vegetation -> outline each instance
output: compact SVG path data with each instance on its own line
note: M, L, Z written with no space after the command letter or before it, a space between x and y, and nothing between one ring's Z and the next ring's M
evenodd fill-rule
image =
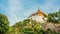
M27 19L22 22L16 23L17 24L11 27L15 28L16 32L18 33L25 34L31 34L40 32L41 28L40 26L42 25L40 25L36 22L32 20ZM30 24L30 22L31 22L31 23ZM17 29L19 30L16 30ZM17 31L18 31L19 32L17 32Z
M4 34L8 31L9 27L9 22L6 16L1 14L0 15L0 34Z
M59 12L52 13L48 14L48 22L60 23L60 9Z
M44 28L42 26L44 25L36 22L36 21L28 19L25 19L25 20L21 22L17 22L15 25L11 26L9 26L9 22L6 16L1 14L0 15L0 34L60 34L60 33L52 31L49 29L45 31L41 28ZM56 23L60 23L60 11L58 12L48 14L47 18L48 16L48 20L46 21Z

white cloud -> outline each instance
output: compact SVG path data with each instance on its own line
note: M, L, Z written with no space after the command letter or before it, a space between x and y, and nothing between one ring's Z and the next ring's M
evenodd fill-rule
M22 10L22 7L19 0L8 0L8 4L7 13L8 15L9 13L8 18L10 22L10 25L12 25L21 20L22 19L18 17L19 10ZM20 8L19 9L19 7L20 7Z

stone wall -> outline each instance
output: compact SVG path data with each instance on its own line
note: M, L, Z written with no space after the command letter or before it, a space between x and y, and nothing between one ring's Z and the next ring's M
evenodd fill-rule
M49 29L53 31L60 32L60 24L56 24L51 22L49 23L44 23L43 26L43 30L48 30Z

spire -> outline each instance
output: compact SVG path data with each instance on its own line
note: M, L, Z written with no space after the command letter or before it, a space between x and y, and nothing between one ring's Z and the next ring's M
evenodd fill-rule
M40 12L40 9L38 7L38 12Z
M44 15L48 16L38 8L37 12L32 14L33 15L28 16L31 17L36 15L41 16L46 16Z
M43 14L43 13L38 7L38 10L36 14Z

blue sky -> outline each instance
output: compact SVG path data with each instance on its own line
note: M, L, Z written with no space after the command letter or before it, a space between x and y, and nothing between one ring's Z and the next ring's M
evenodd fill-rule
M8 18L9 19L10 25L14 25L16 22L21 21L27 18L29 18L27 17L33 13L37 12L38 8L40 8L40 10L48 14L49 13L54 12L59 10L60 6L60 0L0 0L0 12L1 14L5 14Z

